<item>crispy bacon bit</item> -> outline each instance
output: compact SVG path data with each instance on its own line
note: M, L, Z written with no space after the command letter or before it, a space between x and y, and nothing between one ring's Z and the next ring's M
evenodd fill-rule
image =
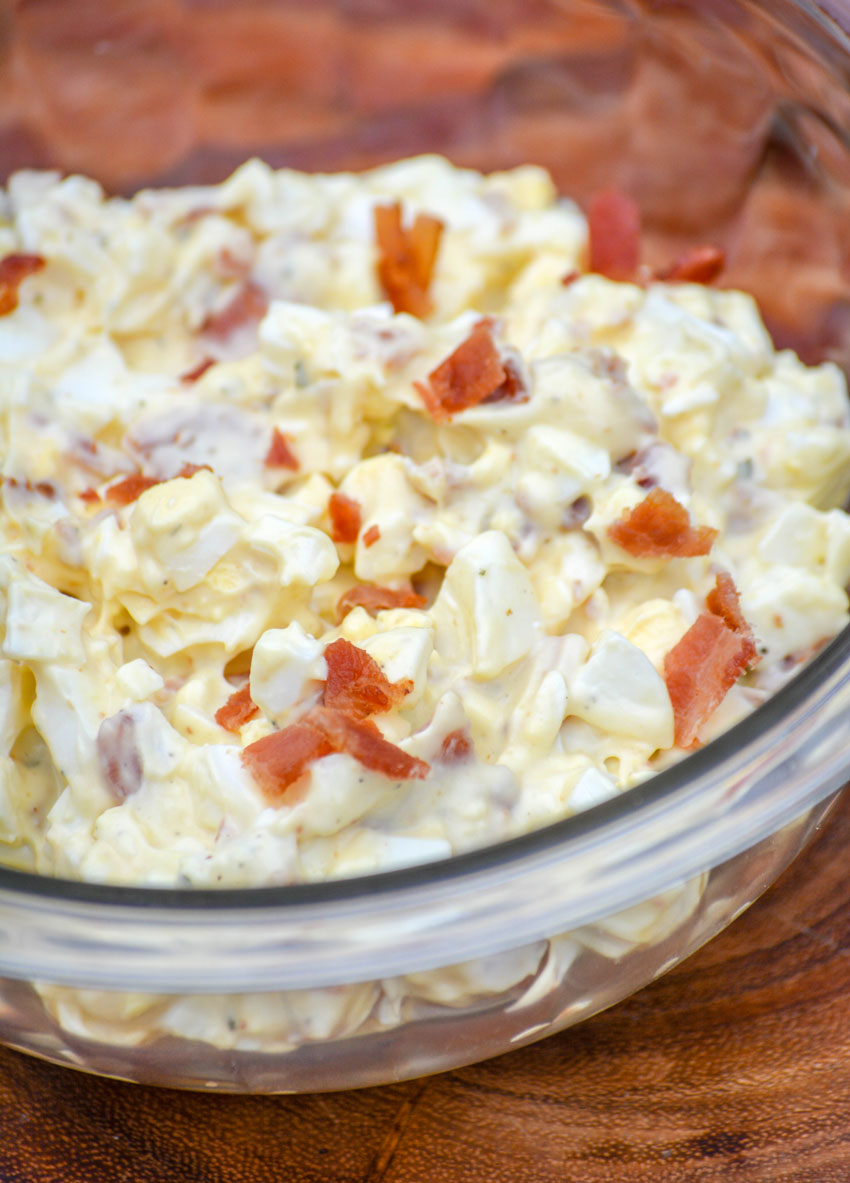
M362 607L373 617L378 611L396 608L421 608L426 604L426 598L411 590L403 589L394 589L368 584L359 584L349 589L340 598L337 605L337 610L340 620L355 607Z
M30 493L35 492L46 498L55 498L57 494L56 488L50 481L40 481L34 482L27 478L22 481L12 477L6 477L0 476L0 484L5 484L14 489L21 488Z
M715 587L709 592L706 598L706 606L709 612L721 619L731 631L740 633L744 635L751 635L751 630L741 611L738 591L732 578L728 573L722 572L717 575Z
M759 661L755 642L749 625L741 612L738 593L731 576L724 572L717 575L715 587L706 596L706 609L665 659L665 678L674 710L676 744L682 747L692 746L697 740L700 728L742 674Z
M519 369L513 360L509 357L503 357L502 364L505 374L505 379L499 388L481 400L485 404L504 401L523 402L528 400L528 392Z
M572 269L561 278L561 284L566 287L570 286L578 280L581 276L581 272L575 269Z
M157 478L146 476L140 473L134 473L108 488L105 493L106 499L111 503L118 506L125 506L137 500L142 493L155 486L165 482ZM181 468L174 477L169 479L190 478L200 471L214 471L208 464L199 465L187 462ZM95 490L87 490L79 496L84 500L91 501L99 499Z
M272 433L272 438L269 449L264 459L264 466L269 467L281 467L296 472L300 466L298 459L292 451L286 438L276 426Z
M420 318L427 316L433 307L428 293L444 223L434 217L419 213L408 230L403 227L401 205L397 202L390 206L377 206L374 211L375 231L378 250L377 275L384 293L391 302L396 313L405 312Z
M80 500L88 504L95 504L100 503L101 499L100 496L94 488L88 487L78 494Z
M228 303L217 312L210 313L201 325L201 333L218 341L224 341L237 331L252 322L258 323L264 316L268 308L269 298L264 289L252 281L247 281L238 288Z
M473 743L464 729L458 729L446 735L441 746L439 760L444 763L456 763L466 760L473 751Z
M641 227L640 212L636 203L624 193L616 189L607 189L596 194L590 201L587 212L589 235L589 265L591 271L614 280L626 281L635 277L640 260L640 237Z
M227 730L237 733L243 725L259 713L259 709L250 696L250 684L246 684L240 689L235 691L215 714L215 719L218 724Z
M429 374L427 383L416 382L415 385L432 417L439 422L450 420L454 414L493 399L500 391L513 384L514 379L510 379L492 337L492 327L488 321L482 321L477 324L470 335L438 366ZM507 390L504 397L512 397Z
M226 279L242 279L250 272L252 259L247 255L238 255L228 247L224 247L218 253L215 265L215 269L220 276Z
M43 269L47 262L42 256L31 254L10 254L0 259L0 316L10 314L18 307L18 289L25 278Z
M704 611L665 658L664 675L674 712L675 728L675 743L682 748L691 747L697 740L700 727L719 705L740 676L756 661L757 653L752 637L730 629L719 616Z
M429 773L429 765L385 740L371 720L357 719L341 711L318 707L312 710L300 721L248 745L242 753L242 760L269 800L280 800L289 786L299 779L313 761L335 752L346 752L365 767L391 778L406 779L422 779Z
M687 510L665 489L658 487L652 490L645 499L608 527L608 536L630 554L636 557L690 557L708 554L717 535L716 529L703 526L693 528Z
M335 492L330 495L328 503L328 511L331 522L332 531L331 535L333 542L350 544L357 541L362 522L362 514L360 505L356 500L340 492Z
M720 248L709 245L702 245L688 249L668 267L657 272L657 279L668 282L687 282L708 285L718 278L725 265L725 252Z
M215 359L209 357L205 357L192 368L184 373L180 377L180 381L187 384L193 383L199 380L212 366L216 364Z
M312 762L331 753L333 748L321 731L312 726L306 720L297 722L258 740L246 747L242 753L242 760L268 799L275 801L283 797L287 788L300 778Z
M143 776L143 765L136 741L136 727L134 717L127 711L122 711L103 720L99 728L96 741L96 749L99 768L103 781L117 802L121 802L141 788Z
M377 524L373 524L364 532L362 541L365 548L370 548L380 540L381 535L380 528Z
M176 475L177 478L189 479L198 472L203 471L213 471L210 465L206 464L199 465L187 462L186 461Z
M343 711L315 708L309 715L310 725L317 727L335 752L345 752L353 757L366 768L391 778L406 779L422 779L429 773L429 765L424 761L412 756L383 738L371 720L358 719Z
M106 499L111 503L118 506L125 506L135 501L144 492L162 482L155 478L146 476L140 473L134 473L106 489Z
M322 702L325 707L345 711L360 719L372 714L386 712L401 702L410 689L409 682L390 683L377 663L367 652L340 637L325 648L324 654L328 669L326 684Z

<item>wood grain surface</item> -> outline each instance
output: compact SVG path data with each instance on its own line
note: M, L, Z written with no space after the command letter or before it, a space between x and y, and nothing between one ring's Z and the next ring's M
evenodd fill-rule
M850 836L850 796L845 795L807 851L751 910L690 960L630 1000L570 1031L490 1062L419 1081L350 1093L260 1098L179 1093L90 1078L6 1051L0 1052L0 1182L5 1183L418 1183L693 1183L732 1179L746 1183L846 1183L850 1174L850 912L846 853Z

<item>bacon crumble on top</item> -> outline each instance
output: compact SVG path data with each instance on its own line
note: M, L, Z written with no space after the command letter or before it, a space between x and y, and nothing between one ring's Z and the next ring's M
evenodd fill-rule
M224 704L215 713L215 719L218 724L227 730L238 733L243 724L255 717L259 712L259 707L252 701L249 682L242 687L233 692Z
M0 259L0 316L8 315L17 308L19 300L18 292L20 285L27 277L40 271L45 267L46 261L41 255L17 253L7 255Z
M503 360L493 339L492 324L488 319L477 323L468 337L428 375L427 383L413 382L432 418L439 422L445 422L461 411L486 403L501 401L524 401L528 395L517 368L510 359Z
M328 511L331 523L331 538L335 543L351 544L356 542L362 525L362 513L360 505L356 500L336 490L330 495L328 503Z
M588 204L587 215L589 242L589 270L613 280L628 281L635 279L640 261L641 231L640 210L635 201L619 189L606 189L595 194Z
M205 357L192 368L180 375L180 381L186 384L191 384L197 382L210 368L216 364L215 358Z
M355 607L361 607L373 617L377 611L396 608L411 608L416 609L426 606L426 598L409 589L393 589L371 584L359 584L347 590L337 602L337 612L340 620Z
M322 700L322 706L345 711L359 718L364 718L372 714L385 712L398 705L409 692L411 685L407 680L397 683L390 683L377 663L367 652L342 637L328 644L324 651L328 672Z
M456 729L445 736L442 742L439 758L442 763L456 763L468 759L474 750L472 742L466 731L462 729Z
M265 290L256 283L249 280L239 286L227 304L217 312L210 313L201 324L200 331L203 335L218 341L225 341L238 330L252 323L258 324L265 315L269 304L269 297Z
M396 313L406 312L419 318L425 318L432 309L429 289L444 224L438 219L426 214L418 214L409 228L403 228L401 204L397 202L388 206L376 206L374 210L375 235L378 250L377 273L383 291L392 304Z
M306 714L302 719L247 746L241 755L245 764L268 800L281 800L289 787L299 779L314 761L334 752L346 752L365 767L388 777L402 779L423 779L429 771L429 765L385 740L371 720L359 720L343 712L317 707Z
M269 448L264 459L264 466L269 468L278 467L296 471L300 468L300 464L296 456L291 449L285 437L276 426L273 430Z
M119 481L106 489L105 494L107 501L118 506L125 506L137 500L142 493L163 482L156 478L145 476L141 473L134 473Z
M338 639L325 648L328 673L321 705L311 709L298 721L247 746L242 753L243 761L267 797L272 800L280 799L288 788L304 774L313 761L333 752L345 752L367 768L389 777L404 779L424 778L430 765L384 739L370 716L388 711L398 704L410 690L409 682L390 683L374 660L365 652L344 639Z
M720 248L710 245L701 245L690 248L677 258L670 266L660 269L656 274L656 278L665 282L687 282L708 285L718 278L725 265L725 252Z
M280 800L291 785L300 778L314 761L331 753L333 749L325 736L305 719L289 725L258 740L242 749L242 761L269 801Z
M137 500L147 490L160 484L165 483L165 479L156 478L137 473L133 473L105 489L105 499L115 506L126 506ZM189 479L200 471L213 471L209 465L200 465L187 462L181 468L171 479ZM89 489L80 494L81 499L93 502L100 499L95 490Z
M634 557L651 558L695 557L708 554L718 533L716 529L704 526L693 527L687 510L665 489L656 486L645 499L608 526L607 533L612 540Z
M665 657L664 676L674 713L675 743L684 749L697 745L700 728L719 705L740 677L760 660L752 633L740 609L738 594L731 576L721 572L706 599L706 609Z
M430 770L426 762L410 755L402 749L383 738L371 719L359 719L344 711L318 707L308 714L309 725L315 726L327 740L333 750L349 754L365 767L390 778L407 779L423 779Z
M380 528L377 524L373 524L364 532L362 541L365 548L370 548L380 540L381 535Z
M722 248L708 244L688 248L670 264L653 272L641 264L641 219L639 207L631 197L617 189L607 189L594 195L588 204L587 215L589 242L589 270L613 280L644 285L652 279L673 283L692 283L708 285L718 278L725 265L725 253ZM564 276L561 282L567 287L578 278L578 272L572 271Z
M730 630L746 635L750 635L751 630L741 611L739 595L733 579L727 572L720 572L716 578L715 587L709 592L706 598L706 606L709 612L721 619Z

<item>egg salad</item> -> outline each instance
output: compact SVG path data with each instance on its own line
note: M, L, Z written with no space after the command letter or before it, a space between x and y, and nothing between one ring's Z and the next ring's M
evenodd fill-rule
M528 831L626 791L748 713L849 620L850 520L840 508L850 492L850 406L841 372L775 349L749 296L708 286L697 265L662 275L598 263L619 250L533 166L484 176L427 156L356 175L310 176L250 161L223 184L108 198L91 179L20 171L0 195L0 857L7 865L96 882L237 887L322 880L433 860Z

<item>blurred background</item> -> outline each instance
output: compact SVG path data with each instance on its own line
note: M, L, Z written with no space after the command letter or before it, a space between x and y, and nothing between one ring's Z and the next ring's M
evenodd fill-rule
M563 193L582 201L602 186L617 185L636 197L644 215L647 262L665 262L683 246L708 241L726 246L729 264L722 283L753 291L778 342L796 347L809 360L829 356L850 364L850 80L850 47L840 26L850 27L850 3L834 0L819 7L797 0L227 0L0 0L0 174L35 165L89 173L117 193L143 185L220 180L247 156L260 155L273 164L319 171L358 168L420 152L441 151L457 163L490 170L531 161L549 167Z

